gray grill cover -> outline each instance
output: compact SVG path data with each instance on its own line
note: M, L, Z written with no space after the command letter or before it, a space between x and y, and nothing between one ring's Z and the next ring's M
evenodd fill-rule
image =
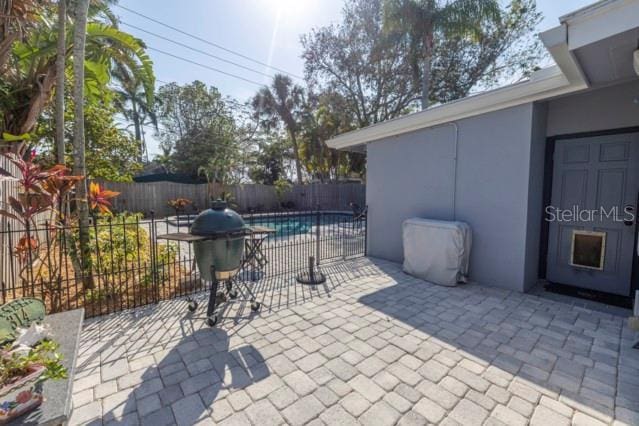
M403 221L403 238L404 260L403 269L406 273L433 283L445 286L454 286L460 282L466 282L468 274L470 252L472 241L471 229L468 224L461 222L453 222L414 218Z

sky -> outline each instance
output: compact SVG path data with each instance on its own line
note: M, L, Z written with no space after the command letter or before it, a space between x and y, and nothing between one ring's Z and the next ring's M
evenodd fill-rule
M198 79L217 88L223 93L244 102L254 94L261 84L269 83L270 78L262 74L272 75L278 71L261 64L267 64L297 76L303 76L303 61L300 56L302 52L300 37L312 29L339 22L343 0L184 0L180 1L156 0L120 0L119 4L125 8L114 6L113 11L122 19L122 29L144 40L149 48L149 54L153 61L158 84L174 81L182 85ZM537 30L542 31L557 25L559 17L589 4L595 0L537 0L537 7L545 15ZM124 9L132 10L254 60L258 63L249 60L167 28ZM169 39L200 50L205 53L195 52L142 31L148 31ZM160 152L156 140L148 140L150 156ZM253 70L248 70L208 56L214 55ZM200 63L205 67L174 58L166 53ZM209 69L214 68L240 77L244 80Z

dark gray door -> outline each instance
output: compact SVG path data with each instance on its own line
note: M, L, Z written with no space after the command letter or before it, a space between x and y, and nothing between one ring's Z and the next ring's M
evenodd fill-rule
M636 206L639 187L639 133L558 140L555 147L551 206L546 207L546 218L550 220L547 267L547 279L552 282L565 284L627 296L630 292L632 265L637 252L635 245L635 232L636 220L630 220L636 213Z

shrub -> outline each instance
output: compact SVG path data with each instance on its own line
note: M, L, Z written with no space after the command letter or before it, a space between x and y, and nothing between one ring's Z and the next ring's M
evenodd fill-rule
M132 264L149 264L151 259L150 254L150 238L147 229L139 225L141 215L123 213L110 218L99 219L96 227L91 228L91 249L94 265L99 268L100 272L107 271L116 271Z
M140 224L141 214L124 214L98 220L97 226L91 229L91 248L93 259L93 263L99 270L99 274L104 283L104 288L100 289L87 290L86 295L88 301L95 302L120 294L122 285L135 284L134 282L125 283L123 275L133 279L140 277L139 285L146 286L153 282L161 282L169 279L169 273L174 265L177 258L177 245L160 243L155 244L155 252L153 257L151 251L151 241L148 229L145 225ZM126 269L138 271L140 268L139 274L121 274Z

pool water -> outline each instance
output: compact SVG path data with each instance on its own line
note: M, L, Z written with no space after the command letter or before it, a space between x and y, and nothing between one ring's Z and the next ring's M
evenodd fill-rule
M247 225L256 225L268 227L277 230L273 237L287 237L307 234L311 232L317 223L317 214L313 213L301 213L299 214L266 214L244 215L243 218ZM349 227L353 225L353 217L351 213L322 213L319 218L321 227L327 227L329 232L333 229L337 231L341 227ZM176 217L167 218L168 223L179 228L188 228L196 215L186 216Z
M251 217L244 217L245 222L249 225L256 225L268 227L276 230L275 237L285 237L309 233L317 223L317 214L300 214L298 215L285 215L278 217L260 217L259 215ZM353 216L349 214L329 213L325 213L320 216L320 226L333 226L337 227L339 223L351 222Z

